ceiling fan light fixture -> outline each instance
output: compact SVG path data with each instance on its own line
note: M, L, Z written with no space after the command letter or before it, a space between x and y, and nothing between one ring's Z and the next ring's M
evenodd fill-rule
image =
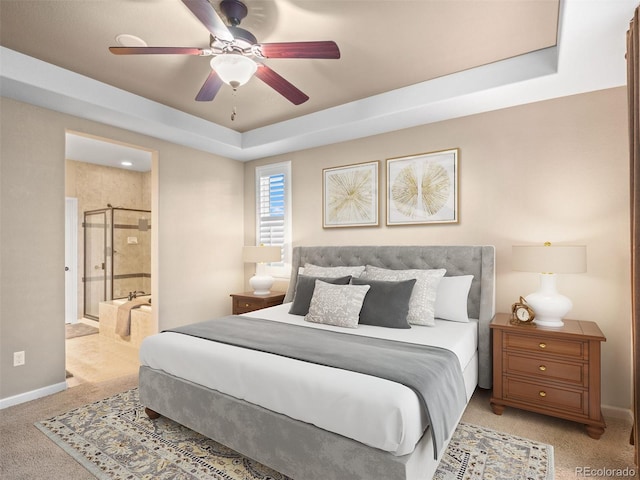
M247 83L257 70L257 64L249 58L239 54L231 53L216 55L210 62L211 67L218 75L223 82L229 85L234 89Z

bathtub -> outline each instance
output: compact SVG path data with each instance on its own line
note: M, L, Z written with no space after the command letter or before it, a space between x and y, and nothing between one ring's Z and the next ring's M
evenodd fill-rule
M115 299L111 301L114 305L118 305L118 306L128 302L128 299L124 298L122 299ZM146 311L151 312L152 305L150 304L148 305L142 305L139 309L142 311ZM145 300L147 301L151 299L151 295L145 295L143 296L139 296L135 299L138 300ZM110 302L105 302L105 303L109 303Z
M130 336L123 337L115 333L117 318L118 307L129 300L124 298L99 303L99 334L118 343L138 348L145 337L157 332L157 327L153 321L152 311L153 305L142 305L141 307L131 310L131 321ZM136 297L143 300L151 298L150 295Z

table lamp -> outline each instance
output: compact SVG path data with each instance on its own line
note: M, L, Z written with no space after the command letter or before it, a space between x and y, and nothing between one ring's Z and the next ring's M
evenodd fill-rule
M273 284L273 277L264 273L266 263L281 261L281 246L245 246L243 249L243 259L245 263L256 263L256 272L249 282L254 291L254 295L268 295Z
M538 291L527 295L525 299L535 313L534 323L541 326L554 327L560 327L564 325L562 319L571 309L573 305L570 299L558 293L556 285L556 274L575 273L581 273L586 271L586 245L552 245L549 241L543 245L521 245L512 247L512 269L516 271L535 272L540 273L540 287Z

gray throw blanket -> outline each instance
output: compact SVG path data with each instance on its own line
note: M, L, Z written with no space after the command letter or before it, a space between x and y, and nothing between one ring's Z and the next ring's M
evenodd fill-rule
M428 418L434 445L434 458L436 458L445 441L455 429L457 421L466 405L465 387L459 362L455 354L446 349L360 336L281 323L257 318L237 316L227 316L218 319L189 325L168 330L174 332L274 354L317 364L325 365L383 378L406 386L415 391L423 402Z

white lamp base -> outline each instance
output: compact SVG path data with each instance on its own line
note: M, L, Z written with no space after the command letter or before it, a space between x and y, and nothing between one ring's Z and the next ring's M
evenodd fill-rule
M266 275L261 275L255 274L249 281L250 285L253 290L253 295L270 295L270 289L273 284L274 280L272 276Z
M540 290L525 297L527 302L535 312L535 316L534 323L541 326L550 327L562 327L564 324L562 319L572 308L572 301L567 297L558 293L556 287L556 274L541 273L540 276Z

